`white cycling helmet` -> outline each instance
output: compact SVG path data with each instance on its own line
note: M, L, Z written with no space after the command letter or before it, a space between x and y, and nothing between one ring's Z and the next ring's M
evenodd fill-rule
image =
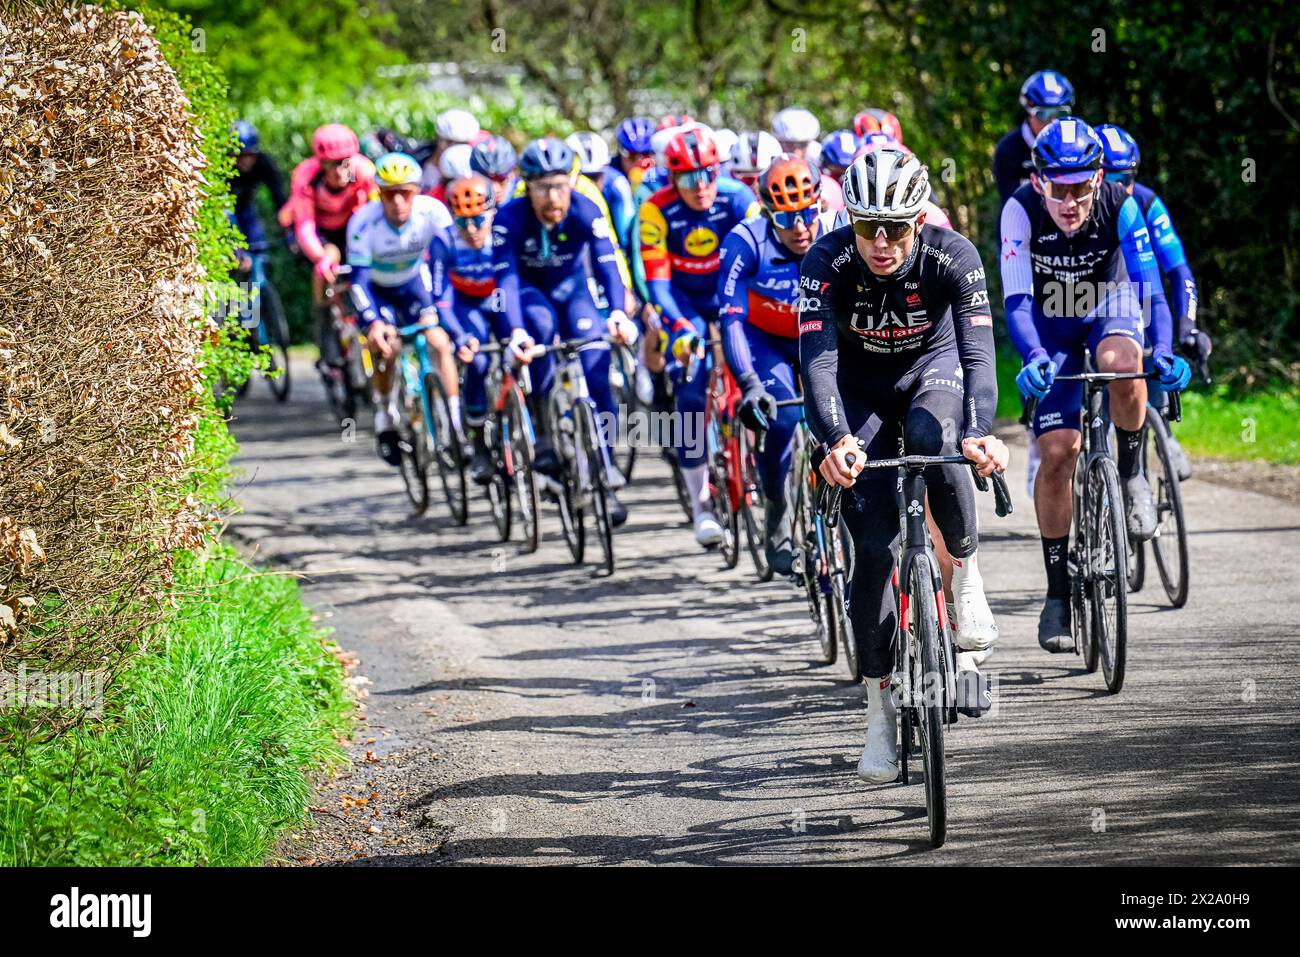
M604 139L594 132L588 131L580 131L572 134L566 138L565 142L573 151L579 162L581 173L592 175L602 172L610 163L610 153L608 145Z
M469 143L480 133L480 125L477 119L468 111L460 109L449 109L440 114L436 121L436 134L438 138L454 143Z
M727 162L739 137L736 132L728 128L714 129L713 136L720 157Z
M845 173L842 180L845 207L851 218L912 220L923 210L931 192L927 169L911 152L895 147L883 147L856 158Z
M731 169L733 173L756 174L766 169L782 152L780 144L773 135L764 131L751 131L740 134L730 154Z
M455 180L473 175L473 170L470 162L472 147L466 143L456 143L446 148L439 159L439 171L442 183L450 183Z
M808 110L795 107L789 107L778 112L773 118L772 131L776 138L783 143L805 143L818 140L820 136L820 124L816 117Z

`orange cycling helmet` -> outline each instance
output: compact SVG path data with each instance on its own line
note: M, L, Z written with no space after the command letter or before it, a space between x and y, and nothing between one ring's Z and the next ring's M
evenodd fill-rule
M804 209L819 203L821 188L821 175L807 160L790 154L782 154L760 175L758 183L760 200L767 210L775 212L791 212Z
M697 127L684 130L676 134L665 147L664 160L669 171L674 174L684 173L718 165L721 160L716 144L712 136L703 128Z
M482 215L495 207L494 194L489 180L481 175L475 174L468 177L455 180L448 189L446 195L448 205L453 216L458 217L472 217Z

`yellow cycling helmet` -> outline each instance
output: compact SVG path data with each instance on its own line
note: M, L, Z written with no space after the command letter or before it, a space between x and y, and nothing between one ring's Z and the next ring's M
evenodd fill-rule
M376 163L375 180L380 189L384 189L419 184L422 178L422 170L420 164L411 155L401 152L389 152L380 157Z

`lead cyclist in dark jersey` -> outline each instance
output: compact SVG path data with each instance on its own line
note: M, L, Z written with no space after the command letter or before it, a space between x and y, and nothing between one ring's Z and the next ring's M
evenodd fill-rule
M896 709L888 691L897 621L891 581L900 522L895 502L896 474L882 469L861 473L863 460L896 456L900 437L908 454L950 454L959 450L986 475L1006 467L1007 449L990 431L997 398L992 320L982 263L973 244L953 231L926 224L925 203L931 193L926 169L910 152L886 147L857 158L844 176L844 196L851 223L824 235L805 256L801 270L800 351L807 420L819 443L820 473L828 481L855 490L844 498L842 512L855 549L850 609L868 700L868 729L857 773L872 784L893 781L897 774ZM986 601L976 559L978 532L971 479L964 466L929 468L925 477L934 517L954 558L953 589L957 606L958 646L966 652L987 652L997 640L997 627Z

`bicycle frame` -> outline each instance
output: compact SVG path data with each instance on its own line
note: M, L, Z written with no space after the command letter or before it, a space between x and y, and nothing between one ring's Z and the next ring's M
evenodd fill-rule
M425 332L438 326L437 321L423 321L399 328L398 332L403 344L397 360L398 372L403 378L404 384L409 393L420 398L426 428L435 448L439 445L435 422L424 385L426 375L439 373L430 356L430 351ZM409 359L413 350L417 363L413 369Z

